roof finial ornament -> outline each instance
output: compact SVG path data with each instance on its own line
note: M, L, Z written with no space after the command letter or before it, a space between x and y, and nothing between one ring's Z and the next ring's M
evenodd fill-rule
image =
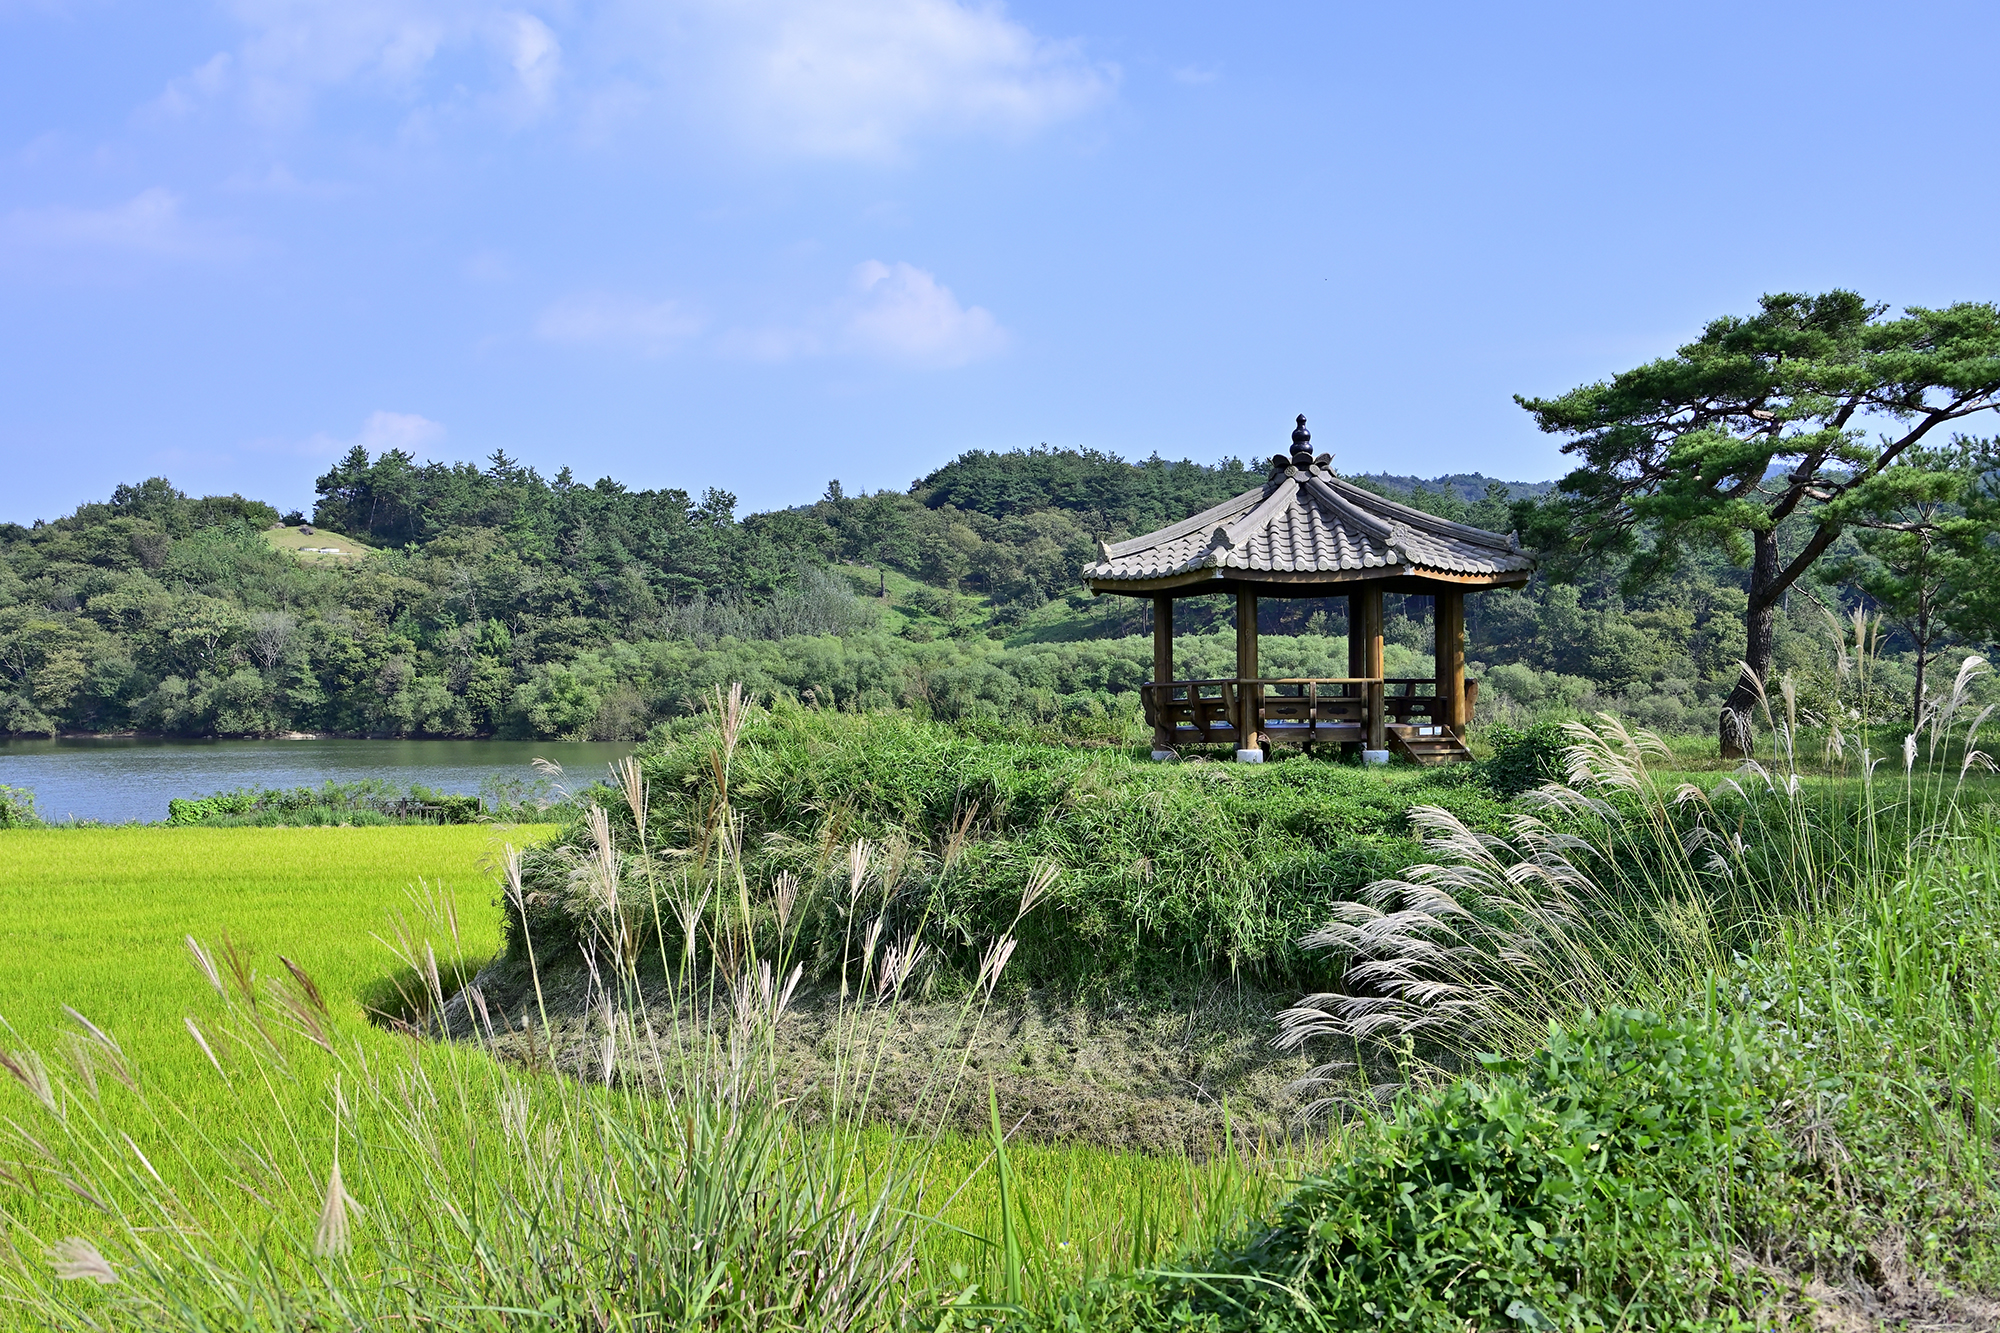
M1282 453L1273 455L1271 462L1270 485L1289 470L1308 473L1316 466L1326 471L1331 461L1331 454L1322 454L1315 458L1311 443L1311 433L1307 427L1307 418L1301 413L1296 419L1296 425L1291 435L1289 454Z

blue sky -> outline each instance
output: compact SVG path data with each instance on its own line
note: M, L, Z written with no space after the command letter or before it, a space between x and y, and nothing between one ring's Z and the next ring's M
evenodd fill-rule
M0 0L0 520L48 518L146 475L310 507L313 478L354 442L458 460L502 449L549 472L735 492L746 511L815 499L826 483L897 488L964 449L1048 444L1207 460L1279 450L1298 411L1344 469L1553 477L1564 463L1509 395L1560 391L1661 353L1766 291L1851 287L1898 306L2000 298L1993 65L2000 10L1990 5L1207 5L761 0L222 0Z

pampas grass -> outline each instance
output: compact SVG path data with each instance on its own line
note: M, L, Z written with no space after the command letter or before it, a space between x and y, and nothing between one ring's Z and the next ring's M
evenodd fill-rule
M1610 716L1567 725L1566 780L1528 793L1506 836L1477 832L1446 810L1424 805L1410 811L1428 857L1399 876L1375 881L1300 944L1342 961L1341 987L1308 995L1278 1016L1281 1049L1330 1045L1344 1057L1319 1067L1299 1087L1320 1092L1318 1112L1353 1094L1362 1071L1394 1065L1400 1077L1369 1088L1376 1097L1392 1095L1410 1080L1433 1082L1466 1068L1479 1053L1532 1050L1550 1029L1611 1005L1671 1011L1738 956L1775 937L1783 926L1925 871L1963 835L1966 776L1994 765L1977 744L1990 710L1963 716L1983 660L1968 657L1949 691L1904 740L1901 791L1882 785L1865 744L1868 720L1832 709L1832 721L1802 717L1792 679L1780 680L1777 707L1754 679L1763 720L1774 741L1772 765L1752 760L1710 790L1657 777L1654 766L1672 758L1662 739ZM1859 618L1836 638L1836 678L1865 686L1876 636L1873 624ZM1821 729L1826 767L1812 775L1800 765L1803 737ZM1942 762L1955 746L1962 754L1956 767Z

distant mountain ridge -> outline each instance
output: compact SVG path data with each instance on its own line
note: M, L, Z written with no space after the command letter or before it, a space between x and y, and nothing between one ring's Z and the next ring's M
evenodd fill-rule
M1509 499L1538 498L1554 490L1557 484L1553 481L1511 481L1489 477L1482 473L1442 474L1429 480L1415 476L1383 473L1353 473L1353 479L1367 485L1408 493L1419 488L1435 493L1449 493L1469 504L1484 499L1488 485L1497 483L1506 487Z

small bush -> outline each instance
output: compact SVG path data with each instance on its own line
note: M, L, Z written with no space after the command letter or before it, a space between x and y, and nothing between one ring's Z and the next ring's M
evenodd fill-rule
M36 810L34 794L32 790L0 784L0 828L39 827L43 823Z
M1562 777L1564 752L1571 743L1560 722L1545 722L1523 730L1503 724L1494 725L1486 733L1494 752L1484 765L1484 775L1489 786L1500 795L1509 798Z

